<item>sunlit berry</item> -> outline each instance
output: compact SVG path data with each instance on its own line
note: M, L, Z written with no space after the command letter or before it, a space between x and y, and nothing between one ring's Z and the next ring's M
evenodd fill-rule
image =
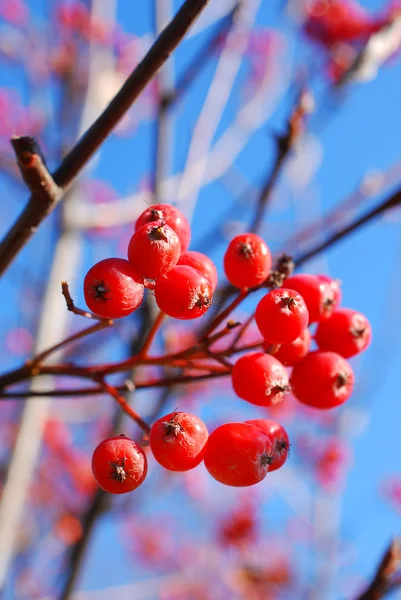
M116 436L104 440L98 445L93 454L92 459L92 469L95 480L102 489L113 494L122 494L135 490L145 479L147 472L147 459L141 447L137 445L134 441L124 436Z
M161 220L163 221L176 232L180 240L181 247L181 251L185 252L189 245L191 237L191 232L190 225L184 214L179 209L172 205L168 204L158 204L148 207L138 218L135 227L136 230L148 223Z
M208 437L208 431L203 421L196 416L188 413L180 412L173 412L157 420L152 426L149 439L150 443L150 447L155 458L163 467L172 471L186 471L195 468L203 459L205 447Z
M323 409L332 408L342 404L348 399L352 392L354 383L354 374L352 369L348 362L341 356L333 352L316 351L309 354L299 362L294 367L291 379L291 385L294 396L301 402L309 406Z
M269 437L259 428L246 423L227 423L219 427L210 434L206 447L204 462L206 468L211 476L218 481L226 485L238 487L249 486L256 484L264 479L273 461L272 444Z
M119 258L109 258L96 263L88 272L85 277L83 286L85 300L88 307L92 312L101 317L109 319L121 318L131 313L137 309L142 302L144 291L143 281L136 269L126 260Z
M255 320L259 330L264 339L271 344L289 344L298 338L303 332L307 326L308 322L308 310L302 296L294 290L285 288L280 288L271 291L260 300L257 306L255 316Z
M258 286L266 280L271 270L272 260L270 251L264 240L254 233L246 233L237 236L231 241L226 251L224 258L224 269L227 278L232 285L238 288L248 288Z
M320 323L316 331L315 338L317 344L321 350L327 350L338 353L345 358L351 357L363 351L369 346L372 335L370 323L366 317L357 311L346 308L340 308L327 320Z

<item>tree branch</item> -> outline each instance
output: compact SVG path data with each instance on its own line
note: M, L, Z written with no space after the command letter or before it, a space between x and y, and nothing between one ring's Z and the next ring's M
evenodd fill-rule
M379 600L385 596L389 591L391 584L391 578L401 567L401 538L395 538L391 543L384 555L379 565L375 575L372 581L366 590L355 600Z
M15 224L6 235L0 245L0 274L2 274L35 231L41 222L55 207L62 195L62 191L57 185L47 169L40 147L33 137L13 137L11 141L17 158L17 163L23 178L32 194L28 203Z

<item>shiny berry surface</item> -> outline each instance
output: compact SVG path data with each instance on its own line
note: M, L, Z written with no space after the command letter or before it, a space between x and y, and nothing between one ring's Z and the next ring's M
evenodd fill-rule
M166 204L157 204L149 207L139 216L136 222L135 229L137 230L145 224L161 220L163 221L176 232L180 240L181 247L181 251L185 252L189 245L191 237L191 230L190 225L184 214L179 209L172 205Z
M179 238L175 231L163 221L157 221L144 225L135 232L130 241L128 247L128 260L143 277L149 279L156 279L168 273L177 263L181 253L181 247Z
M246 233L236 236L230 243L224 257L224 270L227 278L232 285L238 288L248 288L258 286L266 280L270 272L272 264L272 260L270 251L264 240L257 235L252 233Z
M294 396L301 402L312 407L324 409L332 408L342 404L349 398L353 390L354 380L354 374L352 369L348 362L340 355L333 352L316 351L309 354L298 363L294 367L291 379L291 385Z
M131 313L137 309L142 302L144 291L142 280L136 269L126 260L118 258L109 258L96 263L88 272L85 277L83 286L85 301L89 309L98 316L109 319L114 319L123 317Z
M282 401L285 395L289 390L288 374L285 368L277 359L270 355L260 352L245 355L239 358L232 368L232 383L235 393L241 398L252 404L263 406L268 406Z
M255 316L255 320L259 330L264 339L271 344L287 344L292 342L298 338L303 332L307 326L309 317L308 309L301 295L292 289L280 288L271 291L260 300L257 306Z
M94 451L92 458L92 470L95 480L102 489L113 494L122 494L135 490L145 479L147 472L147 460L142 448L132 440L124 436L116 436L103 440Z
M317 344L321 350L327 350L336 352L345 358L351 357L365 350L369 345L371 341L372 333L370 324L367 318L359 312L348 308L340 308L327 320L320 323L316 331L315 338Z
M157 420L152 426L149 439L151 450L157 462L167 469L174 471L186 471L195 468L203 459L206 444L208 437L208 431L203 421L196 416L188 413L180 412L173 412Z
M157 281L154 292L156 301L159 308L166 314L171 317L184 320L197 318L204 314L210 306L212 301L212 290L210 281L198 271L188 266L180 265L171 270L165 277L162 277Z
M209 257L202 253L194 251L188 251L181 254L180 258L177 264L189 266L201 272L205 276L209 279L212 288L212 292L214 292L217 286L218 280L218 275L216 267L212 260Z
M273 461L272 444L269 437L259 428L246 423L226 423L213 431L209 437L204 458L204 464L210 475L219 482L229 486L242 487L254 485L264 479Z

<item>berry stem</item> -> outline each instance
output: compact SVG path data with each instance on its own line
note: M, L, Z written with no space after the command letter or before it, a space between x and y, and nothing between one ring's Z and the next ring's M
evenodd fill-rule
M230 314L243 300L248 294L248 289L244 287L237 295L231 303L219 314L215 317L206 329L201 336L199 343L206 343L210 335Z
M150 431L150 427L139 415L129 404L123 396L119 392L117 388L109 384L103 379L99 378L97 380L101 387L111 396L115 399L122 409L129 417L133 419L146 435L149 435Z
M157 316L150 330L149 331L147 336L137 357L139 361L142 358L148 358L148 352L163 321L166 315L161 310Z
M240 340L243 336L255 317L255 312L253 312L240 327L232 343L232 348L235 348Z
M38 354L30 360L27 364L32 368L36 367L52 354L56 351L73 342L88 336L92 334L102 330L108 327L110 327L115 323L111 320L103 319L97 323L65 339L59 343L53 346Z

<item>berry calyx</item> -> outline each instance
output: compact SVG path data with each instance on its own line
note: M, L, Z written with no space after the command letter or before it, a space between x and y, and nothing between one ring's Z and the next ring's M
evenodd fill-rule
M139 216L136 222L135 229L136 230L146 224L157 221L164 221L169 227L175 231L179 238L182 252L186 251L189 245L191 237L191 231L189 222L181 211L172 205L166 204L157 204L149 207Z
M242 487L254 485L264 479L274 459L272 451L272 444L269 437L259 428L246 423L227 423L219 427L210 434L206 447L204 462L206 468L212 477L223 484L236 487Z
M348 308L341 308L334 312L330 319L320 323L316 331L315 338L317 344L321 350L327 350L338 353L345 358L351 357L365 350L370 344L372 334L370 324L367 318L359 312Z
M264 342L263 346L265 351L272 355L284 365L287 366L294 366L303 358L308 354L311 343L311 335L307 327L304 330L298 338L289 344L275 345L272 346L269 342Z
M299 275L294 275L286 279L285 286L290 289L296 290L302 297L307 307L309 314L309 323L319 322L330 317L332 313L336 308L335 293L331 284L324 280L319 276L308 274L301 274Z
M262 406L268 406L279 403L290 390L287 372L285 368L277 359L270 355L259 352L245 355L239 358L232 368L232 383L235 393L241 398L252 404Z
M158 307L166 314L171 317L184 320L197 318L205 313L211 305L212 299L212 291L211 284L208 278L194 268L183 265L179 265L174 268L164 277L159 278L156 283L155 290L155 296Z
M173 412L157 420L152 426L149 438L151 450L157 462L167 469L174 471L186 471L195 468L203 459L205 447L208 437L208 431L203 421L196 416L188 413L180 412Z
M342 404L348 399L352 392L354 383L354 374L352 369L348 362L341 356L333 352L320 351L316 351L309 354L294 366L291 380L292 392L299 401L309 406L323 409L332 408Z
M328 283L333 291L334 297L334 309L340 306L342 298L341 281L337 279L334 279L326 275L321 274L316 276L325 283Z
M241 289L245 288L256 287L266 280L270 272L272 264L272 260L270 251L264 240L257 235L252 233L246 233L237 236L231 241L226 251L224 258L224 268L226 276L232 285Z
M166 274L177 264L181 251L181 247L179 238L176 232L163 221L159 220L144 225L138 229L131 238L128 248L128 260L142 276L147 279L156 279Z
M188 251L182 253L179 260L177 264L189 266L201 272L204 276L208 278L211 284L212 292L213 293L217 287L218 277L217 270L213 262L209 257L202 253L194 251Z
M115 494L122 494L135 490L145 479L147 472L147 459L141 447L132 440L122 435L108 438L102 441L95 450L92 457L92 471L97 484L105 491Z
M261 419L257 419L253 420L244 421L259 428L268 435L272 443L273 455L273 461L269 468L269 472L276 470L282 467L286 461L290 450L290 444L288 435L283 426L273 420Z
M307 307L301 295L292 289L280 288L271 291L260 300L257 306L255 316L255 320L259 330L264 339L271 344L289 344L298 338L303 332L307 326L309 316Z
M144 288L141 277L133 266L126 260L119 258L109 258L96 263L88 272L85 277L83 286L85 301L88 307L92 312L100 317L110 319L114 319L123 317L135 311L140 305L142 301L144 292Z

